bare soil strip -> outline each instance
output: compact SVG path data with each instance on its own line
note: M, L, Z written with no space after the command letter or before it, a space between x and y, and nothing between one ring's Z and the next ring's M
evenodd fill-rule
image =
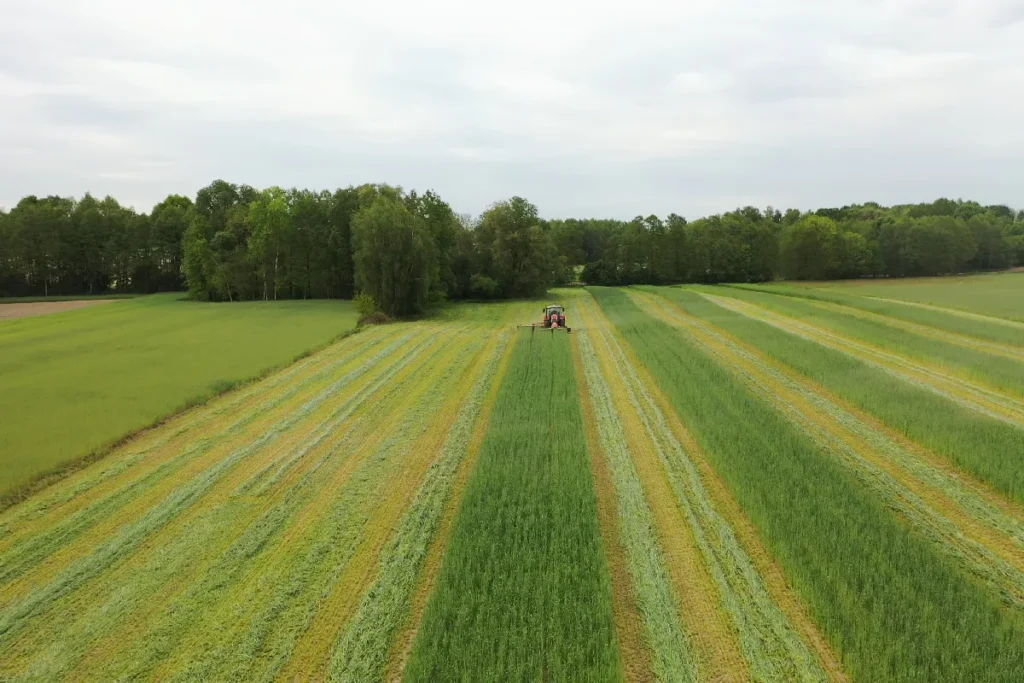
M96 300L83 300L48 302L16 303L8 303L0 304L0 321L43 315L75 310L103 304L115 303L117 299L100 299Z
M957 377L951 376L925 364L877 348L869 344L853 340L794 318L773 312L745 301L700 292L702 296L726 309L773 326L786 332L826 346L873 365L902 379L954 401L962 406L1024 430L1024 401L994 389Z
M784 413L826 451L852 467L860 479L879 494L889 505L939 548L996 591L1006 603L1024 607L1024 512L919 446L910 446L905 438L899 437L853 408L846 405L809 380L786 370L757 351L704 321L691 316L659 296L629 292L647 312L683 331L756 393Z

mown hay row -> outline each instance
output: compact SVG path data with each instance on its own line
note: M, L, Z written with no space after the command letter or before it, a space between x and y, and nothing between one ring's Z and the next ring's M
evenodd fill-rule
M247 518L237 506L225 506L231 499L231 494L238 484L225 480L220 488L219 502L215 502L208 495L203 504L192 509L194 520L190 521L188 516L175 516L156 538L146 546L150 553L161 550L163 543L171 541L176 538L181 538L185 548L189 546L189 540L196 530L205 528L204 522L210 523L211 511L221 524L233 528ZM313 415L315 408L328 399L334 400L336 390L340 388L339 380L334 380L325 386L321 385L317 388L315 397L301 406L304 410L299 410L286 417L285 421L300 426L304 423L300 418L302 414ZM256 444L258 457L274 459L281 451L274 449L278 442L258 438ZM135 588L135 582L127 581L111 589L116 591L115 598L119 598L126 588ZM140 562L142 567L147 566L144 556L137 554L132 555L133 563L127 566ZM416 342L399 357L423 348L422 343ZM302 435L301 431L290 440L293 448L298 446ZM101 614L119 613L107 606ZM173 575L176 580L180 580L182 574L188 575L186 570ZM102 591L91 590L88 596L103 595ZM248 475L243 468L238 476L243 478ZM82 607L78 605L73 609L77 614ZM199 545L200 557L205 546ZM161 562L155 562L155 567L162 567ZM258 515L258 510L251 510L251 514ZM142 577L149 577L148 573L143 572ZM195 557L195 549L190 554ZM214 529L221 528L214 524ZM174 531L175 527L181 531ZM222 510L224 514L218 515ZM429 336L425 338L429 342Z
M600 338L603 348L599 354L608 366L606 374L622 387L619 392L629 402L620 409L620 415L633 411L638 428L630 436L630 447L647 442L652 446L648 455L640 448L632 449L638 465L646 460L652 461L644 470L643 481L651 493L647 499L672 498L681 513L680 523L691 530L694 546L699 552L700 570L710 575L711 583L702 599L713 604L726 615L731 633L724 637L708 627L714 625L715 613L689 617L695 641L712 636L707 646L720 648L719 659L709 658L710 669L703 676L744 677L742 662L746 661L754 678L797 680L825 680L827 676L814 651L813 644L806 641L777 603L729 523L718 511L696 463L705 457L691 436L680 442L652 394L653 385L643 380L601 315L595 312L590 319L601 321L590 329ZM742 657L738 675L736 662L720 659L730 641L735 642ZM667 486L660 496L653 493Z
M997 605L989 591L962 573L888 510L845 466L822 454L818 446L774 407L753 394L683 334L641 311L623 291L591 288L602 309L666 395L718 475L754 525L768 550L784 570L789 584L801 597L852 679L925 681L940 680L1003 680L1006 672L1024 667L1024 634L1015 615Z
M1024 402L1014 397L960 378L949 375L918 362L875 348L868 344L852 340L791 317L775 313L754 304L729 297L723 297L701 292L705 297L722 307L771 325L788 333L822 344L873 365L979 413L1024 429Z
M475 426L483 417L483 404L493 385L501 379L500 368L507 357L511 332L493 333L482 356L469 392L462 401L457 417L447 434L443 446L379 558L377 578L365 592L349 622L340 633L331 657L330 676L331 680L354 681L383 680L390 653L401 625L408 618L417 583L445 511L446 502L455 495L454 489L461 466L470 453Z
M809 433L822 447L855 469L861 478L918 530L936 544L936 548L957 560L966 570L982 579L1009 604L1024 608L1024 516L1009 514L1004 506L993 505L973 487L908 450L833 401L825 391L806 380L795 380L750 348L657 298L633 294L648 312L689 333L693 339L757 393Z

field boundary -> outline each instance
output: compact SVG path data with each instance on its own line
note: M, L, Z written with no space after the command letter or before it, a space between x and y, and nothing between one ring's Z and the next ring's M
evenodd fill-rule
M10 490L0 494L0 509L1 513L73 474L101 460L119 448L126 445L150 431L163 426L171 421L207 404L215 399L250 386L288 368L298 362L366 329L358 326L345 331L328 341L304 351L285 362L276 364L246 378L236 381L219 383L215 388L204 393L187 399L178 407L147 424L85 454L79 458L74 458L52 469L36 473L30 480Z

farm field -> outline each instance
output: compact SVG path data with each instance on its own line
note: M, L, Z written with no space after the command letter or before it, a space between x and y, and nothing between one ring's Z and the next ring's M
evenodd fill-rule
M354 327L356 315L350 303L322 301L255 302L228 306L180 301L180 293L119 300L110 297L101 305L73 311L0 321L0 492L0 500L42 475L59 469L185 406L270 369L291 362L296 356L324 344Z
M267 377L168 420L0 514L0 680L691 681L1014 681L1024 669L1024 345L1007 318L974 322L960 313L887 302L834 290L771 286L590 288L552 292L566 308L572 334L515 329L537 318L538 302L457 305L435 319L362 329Z
M911 302L1024 322L1024 301L1020 295L1024 285L1024 272L1012 272L937 278L910 278L903 280L863 280L826 283L815 283L815 287L852 294Z

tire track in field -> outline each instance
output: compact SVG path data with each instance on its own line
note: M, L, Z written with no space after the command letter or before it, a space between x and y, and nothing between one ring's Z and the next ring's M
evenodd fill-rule
M440 518L437 531L428 548L422 571L417 579L406 619L387 651L384 681L400 681L409 657L430 597L441 569L453 525L462 501L463 493L470 475L475 468L483 440L488 428L495 400L507 370L514 342L509 340L496 367L493 379L479 409L479 415L470 437L465 456L455 473L451 491ZM344 669L335 669L335 674L339 680L347 680Z
M476 427L483 418L483 404L492 387L500 381L500 367L506 362L510 348L511 331L494 332L481 358L484 364L458 414L435 463L431 466L410 505L381 555L375 581L363 594L354 614L340 633L331 658L329 679L347 681L383 680L390 651L414 601L418 580L440 533L447 502L453 498L460 474L473 446Z
M898 329L972 350L979 351L1017 361L1024 361L1024 347L1020 347L981 339L940 329L935 327L909 321L841 304L809 299L801 299L815 308L847 315L882 324Z
M842 403L812 381L786 369L754 349L707 322L686 313L661 296L630 292L630 296L648 313L681 330L747 386L754 393L778 409L826 451L849 466L859 478L914 527L971 574L987 584L1007 604L1024 608L1024 512L986 489L984 485L942 463L941 459L888 430L856 409Z
M726 491L706 484L711 470L698 445L668 406L651 379L621 345L604 317L589 300L583 306L591 323L586 329L601 343L595 343L596 354L606 378L640 476L662 532L662 538L668 540L688 528L698 567L685 573L690 581L703 572L709 580L689 601L680 590L683 606L698 652L721 647L732 638L737 652L724 660L705 662L707 670L698 669L698 678L717 677L781 680L823 680L843 678L837 661L793 594L786 588L780 572L760 572L768 555L761 549L762 562L757 562L748 548L761 548L755 536L741 538L722 510L730 507L716 499ZM706 628L725 616L731 634L725 637ZM734 660L741 653L739 668Z
M927 365L821 328L795 318L776 313L746 301L700 292L702 296L723 308L770 325L786 332L841 352L959 404L964 407L1024 430L1024 402L1012 396L942 372Z
M207 458L185 469L186 476L161 486L161 491L154 505L151 495L139 500L138 512L129 508L122 511L122 517L114 516L105 519L97 528L110 531L99 536L98 543L80 550L70 562L53 562L59 568L51 577L41 578L39 570L34 571L31 578L42 584L0 610L0 644L40 611L46 609L57 599L75 589L139 547L147 537L174 521L181 522L184 514L209 492L239 464L257 453L264 452L282 436L314 412L344 384L343 379L331 383L310 398L300 397L298 405L287 407L283 415L275 413L255 423L256 433L240 445L227 445ZM52 557L60 559L69 552L63 548ZM134 521L118 526L125 517Z
M374 431L314 493L308 504L299 509L276 543L263 554L260 564L241 577L219 601L211 618L216 626L202 625L187 636L188 645L178 648L154 674L159 677L219 679L245 672L245 678L266 680L285 664L297 639L305 632L326 592L349 562L382 500L383 488L391 481L394 468L403 466L408 454L408 446L437 409L447 388L464 363L459 346L450 343L457 332L449 331L435 338L438 355L398 398L387 427Z
M613 437L606 428L614 417L608 413L607 387L592 386L587 370L593 371L592 349L582 350L579 333L572 341L574 366L597 504L600 531L611 584L612 613L624 676L627 681L680 680L693 681L695 672L687 636L678 618L677 601L672 591L653 527L653 520L633 471L633 505L624 504L623 496L616 497L617 488L608 460L610 455L620 460L628 456L620 443L614 443ZM644 613L648 618L647 624L656 624L663 628L648 628L644 639L644 622L638 609L638 595L643 595ZM637 567L644 560L644 551L653 566ZM579 319L577 306L572 306L570 314L574 320ZM656 668L652 667L652 650L659 656ZM655 582L654 590L646 590Z
M228 415L228 419L194 435L192 440L178 449L167 451L145 474L130 481L121 489L83 509L62 519L49 530L38 530L13 548L0 553L0 607L25 591L29 577L36 584L62 566L66 566L115 533L122 519L142 516L155 500L170 494L176 487L184 485L229 454L230 450L290 416L312 396L317 382L329 376L332 370L354 366L353 371L332 385L339 389L374 368L392 352L408 341L408 337L401 337L380 350L369 360L359 357L347 358L276 395L272 394L257 410L248 410L240 416ZM31 569L32 577L24 576Z
M119 579L126 585L139 586L137 593L141 596L159 588L159 592L110 630L107 639L94 644L79 666L80 671L104 671L104 665L113 662L134 661L138 668L130 671L109 671L111 679L147 671L182 637L182 633L232 580L249 568L263 550L281 536L294 515L306 505L322 483L347 462L347 453L386 425L386 417L417 368L430 361L431 355L420 358L429 347L441 348L429 338L397 357L372 384L382 391L375 393L356 391L363 399L355 414L349 399L342 400L315 430L329 422L337 423L340 414L351 417L330 439L318 442L305 469L293 471L271 495L240 498L234 493L238 487L225 486L218 502L208 507L199 518L155 545L158 553L146 563L136 562L135 575L127 574ZM164 554L181 553L190 542L190 535L195 525L214 527L209 544L202 543L195 559L186 566L164 570ZM164 585L157 582L151 588L145 585L150 576L162 572ZM129 645L133 648L131 656L109 657ZM105 617L109 609L100 602L98 618ZM148 633L144 640L124 636L140 632ZM298 450L309 451L308 443L299 441Z

